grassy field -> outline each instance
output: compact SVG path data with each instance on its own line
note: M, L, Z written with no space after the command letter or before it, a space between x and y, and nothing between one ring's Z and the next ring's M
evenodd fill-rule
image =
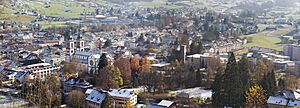
M160 7L173 9L171 8L178 8L182 7L174 4L174 3L162 1L160 0L155 0L151 2L139 2L133 3L137 6L138 6L146 8L157 8Z
M253 42L245 44L244 47L251 48L249 47L256 46L266 48L274 49L275 50L282 51L283 49L282 45L278 44L280 43L280 39L277 37L270 36L269 34L265 33L258 33L256 34L244 36L241 37L252 37L253 41L252 39Z
M249 48L255 46L260 47L273 49L278 51L282 51L283 50L283 46L280 43L281 40L280 40L279 36L284 35L292 31L291 27L286 29L279 29L275 31L269 32L262 32L254 34L241 36L241 38L250 37L252 38L252 42L245 44L244 47ZM241 52L245 52L245 50L243 51L238 51Z
M42 27L42 29L44 29L52 27L66 27L68 26L64 23L66 22L52 22L44 21L40 21L42 22L37 22L38 25L39 23Z

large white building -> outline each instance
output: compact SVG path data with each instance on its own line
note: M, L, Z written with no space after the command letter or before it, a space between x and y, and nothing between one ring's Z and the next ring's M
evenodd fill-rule
M48 63L36 63L38 64L33 64L21 67L19 67L27 72L29 73L26 75L30 76L31 79L39 78L43 80L44 80L49 76L53 74L53 72L57 71L61 68L58 66L52 66Z

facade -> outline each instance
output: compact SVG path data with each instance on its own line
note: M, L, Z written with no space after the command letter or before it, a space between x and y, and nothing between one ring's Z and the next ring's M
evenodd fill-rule
M127 107L129 106L127 105L134 106L137 104L137 94L133 92L135 91L130 91L125 89L114 89L108 92L111 97L112 97L116 107L124 107L128 106Z
M290 45L285 45L284 48L284 55L289 56L290 56L291 60L298 61L300 61L300 45L296 45L288 44Z
M48 63L36 63L38 64L33 64L21 67L21 69L22 69L27 72L29 73L30 78L36 79L34 78L39 78L43 80L44 80L49 76L53 74L54 72L59 70L61 68L58 66L52 66Z
M88 73L91 74L96 74L98 71L98 65L101 55L99 54L92 54L92 55L88 57Z
M209 59L214 57L212 56L211 56L207 53L203 54L195 54L187 56L187 63L195 67L200 68L206 68L208 64Z

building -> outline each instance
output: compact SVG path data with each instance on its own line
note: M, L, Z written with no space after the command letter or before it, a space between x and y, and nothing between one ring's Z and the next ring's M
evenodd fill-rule
M108 92L111 97L112 97L116 107L125 107L129 105L131 106L135 106L137 103L137 94L133 91L128 90L124 89L113 89Z
M296 61L300 61L300 45L288 44L289 45L284 45L284 51L283 49L284 55L285 55L290 57L292 61L293 60Z
M213 58L213 56L210 56L209 53L205 53L203 54L198 54L188 55L187 58L187 63L197 68L207 68L208 64L210 58Z
M82 79L81 79L78 77L75 78L73 77L69 78L68 80L63 83L65 92L71 92L73 90L79 90L83 92L84 92L88 89L92 88L94 86L92 85L86 81Z
M98 68L99 70L98 65L101 55L99 54L92 54L92 55L88 57L88 73L90 74L94 74L98 73Z
M86 100L86 104L87 108L100 108L103 101L104 101L106 93L98 90L92 89L92 90L89 94L85 100Z
M52 75L54 72L58 72L60 68L59 66L51 66L51 64L47 63L35 63L37 64L32 64L20 67L22 69L29 74L26 74L31 77L29 78L36 79L34 78L39 78L43 80L44 80L48 77Z
M200 98L201 100L205 100L213 98L211 97L212 95L212 91L210 90L205 90L198 87L196 88L185 89L179 90L173 92L171 93L177 96L175 97L187 99Z

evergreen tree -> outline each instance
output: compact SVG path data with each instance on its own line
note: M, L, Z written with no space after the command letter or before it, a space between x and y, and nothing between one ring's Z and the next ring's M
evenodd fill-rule
M238 63L238 64L240 75L241 84L243 93L245 93L248 89L250 85L250 66L248 60L246 58L242 58ZM247 101L245 100L245 96L241 99L243 99L243 102Z
M108 61L106 55L106 53L103 53L100 58L98 65L99 71L108 65Z
M223 75L221 73L217 73L214 79L214 81L212 85L212 100L214 107L223 107L225 105L224 100L224 93L223 89L224 91L223 80Z
M227 64L223 78L224 82L224 100L226 104L226 106L235 107L240 107L243 103L243 96L244 92L243 90L240 76L241 76L238 70L238 66L233 52L229 53L230 56Z
M275 74L273 70L272 72L270 72L263 76L263 79L261 81L262 88L267 92L267 96L270 96L275 95L277 89L276 88L276 83Z
M104 48L110 47L112 44L111 40L109 39L107 39L104 44Z

